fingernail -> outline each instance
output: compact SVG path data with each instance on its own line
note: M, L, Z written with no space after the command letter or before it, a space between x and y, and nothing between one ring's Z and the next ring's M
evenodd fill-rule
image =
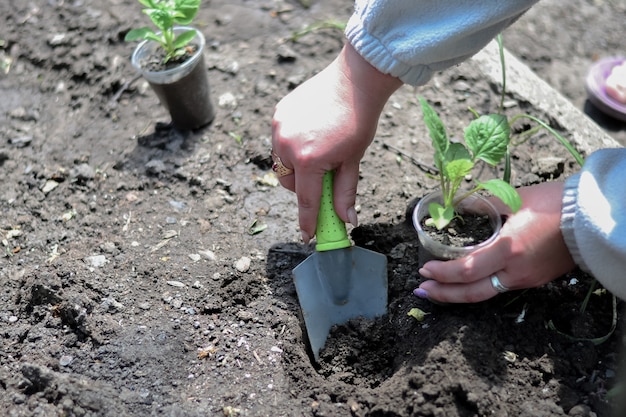
M432 272L430 270L423 267L421 268L420 268L418 272L422 277L431 279L433 276Z
M349 220L350 224L351 224L355 227L359 226L358 225L358 220L357 213L354 207L350 207L347 211L347 216Z
M421 288L416 288L413 292L414 295L420 298L427 299L429 298L429 295L427 291Z
M304 243L307 244L309 243L310 239L311 239L309 235L306 231L302 230L301 232L301 236Z

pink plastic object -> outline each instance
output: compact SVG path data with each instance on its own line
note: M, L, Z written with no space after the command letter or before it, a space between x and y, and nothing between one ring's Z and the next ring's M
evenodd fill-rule
M626 57L610 57L601 59L592 65L587 75L585 85L589 100L599 109L603 112L619 120L626 121L626 105L614 99L607 94L605 88L605 82L614 67L620 65L626 61Z

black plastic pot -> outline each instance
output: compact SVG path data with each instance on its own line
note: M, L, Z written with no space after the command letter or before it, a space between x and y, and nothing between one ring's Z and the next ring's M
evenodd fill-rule
M191 30L196 30L196 36L192 41L197 47L193 55L180 65L164 70L150 70L151 57L155 55L155 51L161 47L157 42L148 40L142 42L136 47L131 59L132 64L149 83L153 90L157 95L161 103L169 112L173 123L176 128L187 130L195 130L208 124L215 118L215 111L211 99L207 70L204 57L205 38L199 30L189 27L174 27L175 33Z

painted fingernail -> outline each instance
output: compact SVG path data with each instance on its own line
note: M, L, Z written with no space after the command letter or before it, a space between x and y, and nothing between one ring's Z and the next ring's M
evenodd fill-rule
M429 295L427 291L421 288L416 288L413 292L414 295L420 298L427 299L429 298Z
M354 207L350 207L347 211L347 216L349 220L350 224L351 224L355 227L359 226L358 225L358 220L357 213Z
M418 272L422 277L431 279L432 278L433 278L432 272L428 269L421 267Z
M306 231L302 230L301 232L301 236L304 243L307 244L309 243L310 239L311 239L309 235Z

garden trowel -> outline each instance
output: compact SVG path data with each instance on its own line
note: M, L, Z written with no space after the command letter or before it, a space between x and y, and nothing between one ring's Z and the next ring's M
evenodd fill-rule
M293 269L294 281L302 311L310 345L316 361L333 325L342 324L354 318L362 317L369 319L386 314L387 308L387 263L386 256L357 246L352 246L347 234L345 225L335 212L333 204L333 172L326 172L323 181L323 189L317 223L316 240L316 252Z

